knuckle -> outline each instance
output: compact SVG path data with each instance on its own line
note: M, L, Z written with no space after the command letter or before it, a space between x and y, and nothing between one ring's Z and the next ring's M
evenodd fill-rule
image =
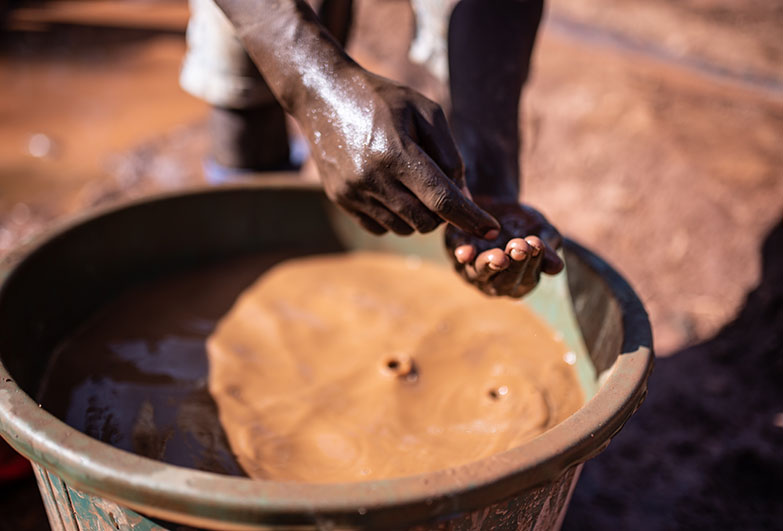
M374 183L376 179L376 174L378 173L377 169L374 165L364 169L351 181L350 188L352 189L352 193L359 193L368 191L374 188Z
M328 198L342 205L350 203L353 198L353 191L351 185L345 181L341 181L338 183L332 184L328 186L325 186L325 192Z
M446 215L452 212L455 206L453 197L449 194L447 190L438 190L433 192L430 204L433 211L442 215Z
M416 230L422 233L432 232L442 223L441 219L433 214L421 205L414 205L408 202L404 202L400 207L398 212L401 216L414 226Z

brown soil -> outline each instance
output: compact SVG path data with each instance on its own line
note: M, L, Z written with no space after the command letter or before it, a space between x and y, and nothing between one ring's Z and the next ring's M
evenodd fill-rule
M776 2L707 0L682 2L552 1L537 49L535 68L526 93L524 111L526 196L566 233L599 252L625 274L650 311L659 358L647 402L604 453L586 465L566 521L565 529L764 529L780 526L783 491L783 299L783 149L783 68L780 35L783 13ZM201 162L207 143L203 122L205 107L177 89L176 78L182 46L183 4L172 2L161 25L142 17L93 17L87 22L48 23L13 20L0 55L0 254L46 223L89 205L201 182ZM406 44L397 34L412 24L407 1L360 0L352 51L366 67L415 85L434 97L442 94L431 78L404 59ZM33 481L0 490L0 529L46 529ZM54 146L39 157L31 156L30 141L34 133L45 133ZM134 28L116 28L130 18Z
M659 359L649 383L649 394L645 403L603 454L585 466L566 518L565 530L641 529L646 530L693 529L777 529L783 521L783 393L783 255L783 221L768 234L762 249L762 280L746 298L738 315L710 339L680 350L670 357Z

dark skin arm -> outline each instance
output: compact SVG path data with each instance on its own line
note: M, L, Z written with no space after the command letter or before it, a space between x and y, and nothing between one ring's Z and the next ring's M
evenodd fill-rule
M452 107L451 126L465 163L467 184L477 203L497 218L502 226L501 233L492 241L480 239L456 227L447 227L446 246L452 254L458 273L487 294L521 297L534 288L541 273L556 274L564 265L555 252L560 243L560 235L538 211L520 203L519 132L519 103L522 87L527 77L535 38L543 7L543 0L462 0L454 9L449 26L449 55Z
M373 233L380 234L389 230L399 234L431 231L444 221L479 239L498 237L499 222L464 195L464 169L441 108L413 90L370 73L354 62L321 24L312 9L302 0L218 0L218 4L234 25L240 39L284 109L296 119L308 138L312 156L319 170L327 195Z

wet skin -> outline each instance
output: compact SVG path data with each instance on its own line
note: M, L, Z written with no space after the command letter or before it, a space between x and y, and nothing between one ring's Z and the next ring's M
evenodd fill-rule
M465 163L467 184L479 204L502 224L501 234L492 241L476 238L452 225L446 229L446 246L454 254L456 270L465 278L487 294L521 297L536 286L541 273L555 274L562 270L563 263L554 251L562 241L556 229L536 209L519 203L521 179L519 162L521 141L519 128L521 91L529 72L531 57L543 7L543 0L463 0L454 7L449 26L449 64L452 107L450 119L452 130Z
M403 234L432 232L443 221L450 223L446 241L457 267L466 279L488 293L518 296L533 288L541 271L550 273L563 267L549 248L549 261L520 248L548 225L519 205L519 164L518 104L541 12L541 3L510 0L462 0L453 13L449 38L453 101L452 124L457 143L452 137L446 117L438 105L411 89L370 73L353 61L303 0L218 0L278 101L298 122L307 137L327 195L356 219L366 229L378 235L388 231ZM481 203L507 220L502 222L471 199L471 192L489 197ZM557 240L544 237L546 244Z
M507 201L485 196L476 196L476 202L494 215L501 222L502 230L498 237L490 241L476 238L451 226L447 228L445 235L447 249L453 250L456 268L463 278L489 295L504 295L521 298L537 285L541 273L555 274L563 270L563 263L555 252L561 243L561 236L553 226L535 209L514 201Z

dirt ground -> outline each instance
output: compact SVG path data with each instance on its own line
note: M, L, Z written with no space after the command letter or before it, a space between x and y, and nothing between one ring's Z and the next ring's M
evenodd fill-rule
M772 0L597 1L551 0L539 40L533 72L523 100L525 198L542 209L563 232L596 250L623 272L641 296L651 316L658 360L646 403L604 453L586 465L566 520L565 529L775 529L783 522L783 258L783 39L783 5ZM185 5L180 2L145 2L93 1L40 3L11 13L0 53L0 255L43 226L95 204L201 183L201 164L208 145L204 124L206 106L178 90L176 79L184 45ZM351 52L368 69L402 80L436 98L444 93L430 76L404 59L412 21L408 3L401 0L359 0ZM0 490L0 529L47 529L33 481Z

